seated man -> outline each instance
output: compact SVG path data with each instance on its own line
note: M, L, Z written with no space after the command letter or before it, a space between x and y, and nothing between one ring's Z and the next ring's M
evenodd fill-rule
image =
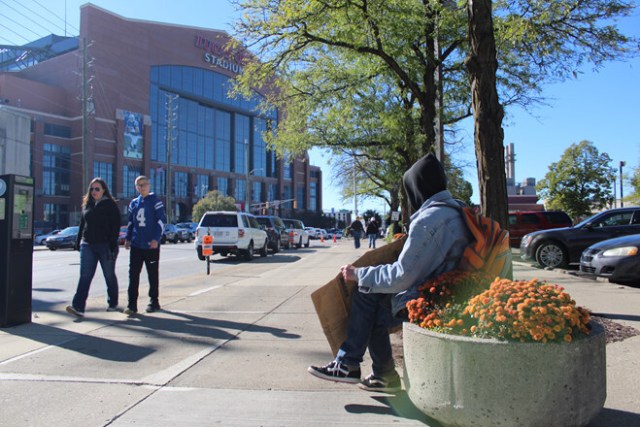
M361 387L367 390L386 392L395 392L401 388L399 376L395 369L388 329L401 323L406 317L406 303L419 296L418 287L426 281L456 267L472 238L459 210L460 206L446 188L446 177L442 166L435 156L429 154L416 162L403 176L403 184L413 210L407 239L397 261L391 264L358 268L350 264L340 267L344 279L358 282L358 288L352 295L351 310L347 330L347 338L340 348L334 361L325 366L310 366L307 371L318 378L332 381L350 383L361 383ZM372 373L361 381L360 365L367 347L372 359Z

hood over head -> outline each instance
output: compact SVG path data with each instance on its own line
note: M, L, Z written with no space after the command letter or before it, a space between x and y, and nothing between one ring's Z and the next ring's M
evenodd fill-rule
M447 185L447 180L442 165L433 154L428 154L417 161L406 171L403 177L403 184L407 194L410 203L414 210L418 210L426 200L435 194L446 189Z

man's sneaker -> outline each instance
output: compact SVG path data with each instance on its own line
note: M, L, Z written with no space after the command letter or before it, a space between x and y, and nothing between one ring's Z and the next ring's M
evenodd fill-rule
M334 360L334 361L327 365L322 367L310 366L307 368L309 373L319 378L331 381L356 384L360 382L361 372L359 367L350 367Z
M84 317L84 312L76 309L76 308L71 305L70 305L66 307L66 311L69 313L78 317Z
M136 309L127 308L123 311L123 315L124 314L131 317L132 316L133 316L138 313Z
M148 313L152 313L160 310L160 306L159 305L149 304L146 308L146 312Z
M400 378L397 373L386 378L377 377L372 373L362 380L359 385L364 390L380 392L391 393L397 392L401 390L401 383Z
M118 307L116 306L107 306L109 307L105 310L108 312L114 312L118 311Z

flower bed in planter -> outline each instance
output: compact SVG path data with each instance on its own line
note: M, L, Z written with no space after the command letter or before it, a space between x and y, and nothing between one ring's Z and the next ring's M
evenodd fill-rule
M566 343L512 342L452 335L433 332L410 323L404 323L403 338L406 389L411 400L421 411L447 426L474 426L478 427L513 426L585 426L602 409L606 396L605 336L601 326L592 322L592 331L589 336Z
M403 339L405 370L405 383L410 399L423 412L447 426L584 426L603 408L606 395L605 335L602 326L589 320L589 313L574 302L562 288L535 280L526 281L494 280L489 287L480 273L450 272L424 284L422 297L407 304L411 323L404 323Z

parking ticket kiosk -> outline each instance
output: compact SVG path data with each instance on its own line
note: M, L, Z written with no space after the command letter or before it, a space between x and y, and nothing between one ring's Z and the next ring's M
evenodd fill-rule
M34 184L33 178L19 175L1 175L0 180L0 327L7 327L31 322L32 310L32 283Z

